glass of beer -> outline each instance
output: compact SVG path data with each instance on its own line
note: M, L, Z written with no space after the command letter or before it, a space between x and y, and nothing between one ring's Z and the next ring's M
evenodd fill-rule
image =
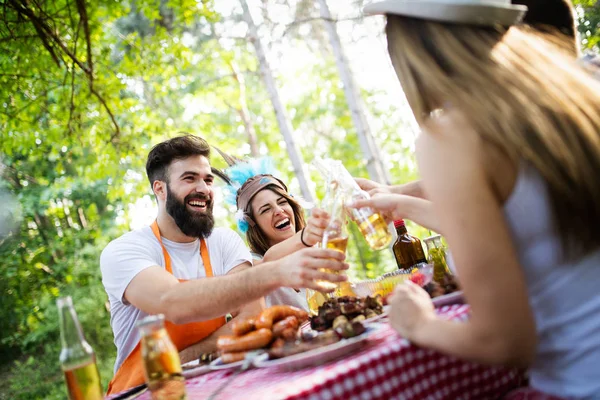
M383 217L378 213L368 207L364 207L359 209L349 207L348 211L352 220L356 222L361 232L371 248L375 250L380 250L385 248L392 242L392 236ZM356 186L350 198L352 200L358 200L369 199L370 197L368 193L359 189Z
M153 400L174 399L186 399L185 380L182 373L181 363L177 349L172 342L164 326L164 316L160 314L147 317L139 321L137 324L141 337L141 350L144 367L146 381Z
M324 232L322 242L321 244L323 248L331 249L345 254L348 242L348 236L346 230L345 215L343 207L344 202L342 193L338 191L333 197L333 200L328 209L330 216L330 220L328 225ZM325 290L338 289L338 283L321 280L316 282ZM344 272L328 269L321 269L322 271L330 273L341 274Z

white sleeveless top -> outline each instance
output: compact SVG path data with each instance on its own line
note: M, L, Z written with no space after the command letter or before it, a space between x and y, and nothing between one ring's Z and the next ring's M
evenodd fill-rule
M512 194L504 206L504 214L508 222L525 276L530 303L535 317L538 340L538 345L535 360L530 370L531 385L538 390L565 398L587 398L600 399L600 251L596 251L575 262L561 262L561 245L553 227L552 211L545 181L532 166L523 163Z

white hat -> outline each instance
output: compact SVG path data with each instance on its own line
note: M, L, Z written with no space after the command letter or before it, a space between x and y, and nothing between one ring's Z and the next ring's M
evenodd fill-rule
M496 25L509 26L519 22L527 11L527 7L522 5L513 5L510 0L385 0L374 2L365 6L363 10L365 14L391 14L422 19L454 23L490 26Z

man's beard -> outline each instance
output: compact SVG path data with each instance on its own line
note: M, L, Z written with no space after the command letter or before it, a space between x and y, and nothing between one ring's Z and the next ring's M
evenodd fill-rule
M214 226L214 218L212 213L213 207L212 201L208 196L198 193L191 194L185 197L181 203L174 193L170 191L168 184L167 186L167 192L166 211L174 220L179 229L188 237L207 238L211 233ZM192 212L187 209L187 203L193 199L201 200L206 202L206 213Z

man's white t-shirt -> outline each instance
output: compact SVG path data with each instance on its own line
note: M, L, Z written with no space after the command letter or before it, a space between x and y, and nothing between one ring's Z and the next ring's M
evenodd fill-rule
M276 289L264 297L265 299L266 307L270 307L276 305L289 305L297 307L309 312L308 303L306 297L306 289L301 289L297 290L289 287L281 287ZM263 256L255 253L251 253L253 260L262 260ZM260 266L256 267L260 269Z
M125 290L134 277L144 269L153 266L165 266L165 262L160 244L149 226L130 232L110 242L101 255L100 262L103 284L109 297L111 312L111 324L117 349L117 356L114 369L115 373L140 340L139 333L135 326L136 322L148 315L129 303L123 298ZM206 241L214 276L225 275L233 268L252 259L249 251L238 234L227 228L215 228ZM176 278L189 280L207 277L200 253L200 240L189 243L178 243L162 238L163 243L171 259L173 274Z

